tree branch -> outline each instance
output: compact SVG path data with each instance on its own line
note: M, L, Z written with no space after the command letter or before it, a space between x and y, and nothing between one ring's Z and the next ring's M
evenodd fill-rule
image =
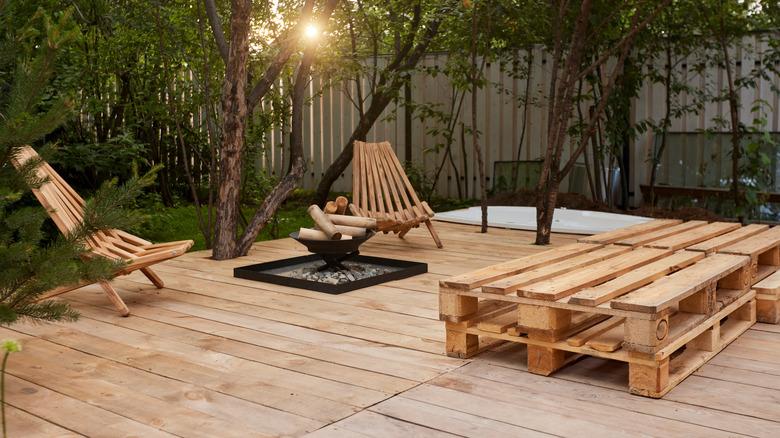
M297 23L293 28L286 32L275 40L272 45L280 48L276 55L262 76L252 89L248 96L247 101L248 108L250 113L271 88L289 59L295 52L302 33L302 29L310 20L313 14L314 0L306 0ZM330 5L338 2L338 0L329 0L325 8L330 8Z
M208 18L217 47L221 57L226 64L228 60L229 46L224 34L221 23L221 20L218 14L214 0L204 0L206 10Z
M614 46L608 50L588 67L579 73L572 81L573 83L586 77L595 70L598 66L603 64L618 51L628 44L630 44L639 32L649 25L672 0L662 0L649 16L640 23L636 23L636 20L631 30Z

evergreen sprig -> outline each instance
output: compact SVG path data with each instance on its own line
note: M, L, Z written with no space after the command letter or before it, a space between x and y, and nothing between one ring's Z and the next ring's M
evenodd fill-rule
M46 230L47 213L39 206L31 207L24 195L46 183L35 171L42 163L41 159L30 160L15 170L13 165L23 146L39 140L59 126L72 115L70 95L64 90L55 90L51 84L55 74L56 58L61 48L74 40L78 36L69 11L52 18L40 9L20 27L13 27L14 22L25 22L0 0L0 40L0 324L7 325L22 319L36 321L43 320L72 321L79 315L63 301L38 301L49 292L61 287L109 279L123 266L123 262L98 256L91 252L87 243L90 236L99 231L130 226L140 218L132 209L134 200L143 189L153 182L156 170L119 186L115 180L104 184L85 205L84 222L64 235L53 237ZM56 152L56 148L42 148L40 153L44 159Z

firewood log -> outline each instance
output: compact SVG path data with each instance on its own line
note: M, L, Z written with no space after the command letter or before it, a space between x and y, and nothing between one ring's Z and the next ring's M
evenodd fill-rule
M369 229L375 229L377 225L377 220L372 218L368 218L352 216L329 214L328 217L334 224L339 225L347 226L364 228Z
M367 232L366 228L341 225L335 225L337 230L343 235L341 236L364 237Z
M326 234L331 240L339 240L342 235L335 227L335 226L324 212L316 205L312 205L308 208L308 212L320 230Z
M319 240L326 241L333 240L328 237L327 234L322 231L308 228L300 228L299 231L298 237L302 239L309 240ZM340 240L348 240L352 239L352 236L346 235L342 235Z
M335 203L336 209L335 213L340 215L344 215L346 213L347 209L349 203L347 198L343 196L340 196L336 198ZM335 212L326 211L326 213L333 213Z

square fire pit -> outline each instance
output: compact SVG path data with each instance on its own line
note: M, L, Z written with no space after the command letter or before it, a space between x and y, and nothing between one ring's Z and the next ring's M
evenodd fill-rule
M234 277L259 281L332 294L339 294L387 282L427 273L427 263L415 262L354 254L341 262L342 268L327 266L321 255L313 254L304 256L257 264L234 268Z

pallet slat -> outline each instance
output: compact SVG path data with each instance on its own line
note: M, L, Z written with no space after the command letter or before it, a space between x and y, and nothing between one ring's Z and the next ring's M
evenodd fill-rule
M579 255L554 263L545 265L511 276L493 282L482 286L482 291L486 293L503 295L514 292L522 286L554 277L584 266L624 254L628 253L630 249L625 247L615 246L609 246Z
M669 274L680 270L704 258L703 254L694 252L682 251L675 254L636 269L621 276L595 287L589 288L579 292L569 297L568 302L574 304L597 306L619 296L648 284Z
M715 222L699 227L697 227L684 233L675 234L647 244L650 247L674 250L678 250L719 236L732 231L738 230L742 226L738 223Z
M647 222L611 231L581 238L577 241L585 243L610 244L636 235L650 232L674 225L680 224L683 221L674 219L656 219Z
M698 227L706 225L707 221L689 221L672 226L663 228L649 233L645 233L620 240L615 244L624 245L632 247L636 247L644 245L654 241L662 239L682 232L686 232Z
M527 344L527 368L530 373L549 375L583 355L627 362L629 366L629 392L659 398L747 329L756 319L757 297L780 298L774 295L759 295L749 288L756 276L756 263L761 276L769 276L780 262L776 247L768 252L754 252L752 256L720 253L705 248L721 249L737 240L760 236L766 228L758 227L739 233L738 224L696 221L675 224L649 231L619 231L600 238L600 242L631 234L618 242L535 266L510 275L501 269L518 267L517 261L485 268L478 275L464 274L458 278L500 278L483 284L481 288L449 288L446 280L439 283L442 302L458 322L446 315L447 354L464 358L481 352L486 339ZM488 317L482 310L490 300L508 304ZM696 245L705 250L691 251L683 249Z
M635 291L610 301L611 308L657 314L665 310L674 304L700 290L709 283L715 282L748 264L748 258L741 256L734 256L723 254L717 254L700 261L690 267L660 279Z
M685 249L692 251L700 251L706 254L710 254L749 237L767 230L770 226L759 224L751 224L730 232L690 246Z
M756 256L771 249L780 245L780 227L773 227L768 230L752 236L748 238L726 247L719 251L721 253L747 255Z
M440 286L452 288L469 290L519 273L543 265L556 262L567 258L593 251L602 247L602 245L586 243L574 243L563 246L488 267L448 278L440 281Z
M653 262L672 253L667 250L648 248L641 248L625 254L599 262L591 264L584 268L569 272L551 279L524 286L518 290L518 294L528 297L545 300L558 300L580 290L615 278L645 264Z

